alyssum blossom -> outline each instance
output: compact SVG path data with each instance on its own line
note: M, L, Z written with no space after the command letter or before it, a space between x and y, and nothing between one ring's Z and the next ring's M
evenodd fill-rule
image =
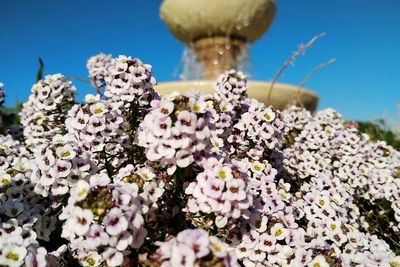
M17 140L11 135L0 135L0 266L7 266L121 266L320 266L399 266L400 200L400 152L381 141L376 141L358 131L355 123L344 121L336 110L328 109L312 114L303 108L293 107L280 111L248 97L247 93L248 83L243 73L231 70L218 77L212 94L198 93L159 95L154 91L155 80L150 66L126 55L115 58L101 54L88 60L89 77L98 94L87 94L84 104L75 104L75 88L62 74L50 75L33 86L31 95L20 113L24 136ZM0 105L4 94L0 90Z

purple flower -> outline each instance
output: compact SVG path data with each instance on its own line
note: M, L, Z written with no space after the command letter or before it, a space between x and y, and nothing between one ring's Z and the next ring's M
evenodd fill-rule
M210 242L208 234L205 230L200 229L197 229L193 230L187 230L180 232L177 236L177 241L182 243L192 248L196 255L196 257L201 258L209 254L209 246Z
M128 226L128 223L126 219L122 214L122 212L119 208L115 207L114 206L107 214L104 218L103 220L103 224L105 225L107 233L111 235L117 235L126 230Z
M196 114L190 112L185 110L184 110L180 112L177 117L177 121L175 125L182 133L192 134L194 133L196 128L197 118Z

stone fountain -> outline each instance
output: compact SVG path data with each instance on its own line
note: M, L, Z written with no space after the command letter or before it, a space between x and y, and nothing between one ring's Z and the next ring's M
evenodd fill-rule
M257 40L267 31L273 20L276 10L275 0L164 0L160 10L161 18L176 38L184 43L190 48L201 65L204 80L170 82L160 83L155 89L163 95L177 91L181 93L192 90L196 90L206 93L214 92L213 85L217 76L226 70L238 68L238 63L243 54L247 52L246 45ZM318 97L314 92L294 86L285 84L274 84L271 92L271 83L260 81L250 81L248 95L262 102L279 109L283 109L290 105L295 104L303 106L311 111L315 111L318 101Z

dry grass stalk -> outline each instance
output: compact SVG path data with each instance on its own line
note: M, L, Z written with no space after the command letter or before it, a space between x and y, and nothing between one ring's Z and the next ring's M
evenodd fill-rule
M332 58L320 64L311 71L300 83L298 87L297 93L294 96L292 100L291 102L290 100L290 105L298 105L302 107L304 107L303 106L300 100L301 92L302 94L301 89L304 88L309 79L314 75L320 70L325 67L335 62L337 60L334 58Z
M304 54L307 49L308 48L317 40L322 37L326 35L326 33L320 33L312 38L309 42L304 45L301 44L298 49L298 50L293 53L284 64L278 71L273 78L271 82L271 84L268 96L268 102L270 102L271 92L272 94L273 87L279 78L288 66L294 62L294 61L299 55Z
M323 63L322 63L316 67L303 79L299 85L299 89L303 88L310 78L321 69L335 62L336 60L336 58L332 58L327 61Z

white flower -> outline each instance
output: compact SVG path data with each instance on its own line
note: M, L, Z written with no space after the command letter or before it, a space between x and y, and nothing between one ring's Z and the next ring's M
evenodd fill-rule
M153 202L157 202L164 192L164 189L160 188L156 182L149 182L145 187L143 192L148 198L150 200Z
M333 221L335 220L328 220L327 222L327 226L330 231L334 232L338 233L336 232L341 232L340 226L341 228L341 221L337 220Z
M218 148L222 148L224 145L223 139L219 138L214 136L215 137L213 137L210 139L211 143L213 146L213 147L217 149Z
M78 130L80 130L84 129L88 122L90 117L89 114L85 114L82 110L79 110L79 111L74 119L72 119L71 124L72 127ZM68 118L67 120L69 120Z
M36 252L36 253L31 252L26 256L25 263L26 267L46 267L47 265L47 259L46 261L47 251L43 248L39 248Z
M265 164L262 163L258 161L254 161L251 166L251 170L255 173L260 174L264 171L265 167Z
M225 257L227 253L226 249L223 243L218 238L214 236L210 236L210 249L214 255L220 258Z
M105 217L104 216L103 222L106 228L107 233L111 235L117 235L126 230L128 226L128 223L126 219L122 214L121 210L119 208L115 207L109 211Z
M89 184L85 181L83 180L79 180L76 184L71 190L71 195L76 201L80 201L86 198L89 192L90 188Z
M174 246L172 249L171 257L170 261L172 266L181 267L187 267L194 266L194 262L196 258L193 250L185 245L180 245L178 246Z
M106 111L106 109L103 103L99 102L97 103L96 103L90 106L90 110L92 114L99 117L103 116L103 115Z
M189 151L183 150L179 150L176 154L176 165L182 168L184 168L190 165L193 161L193 156Z
M167 100L161 100L159 104L159 109L158 109L160 117L161 116L169 116L172 112L174 110L174 106L173 102L171 102Z
M270 122L274 120L275 118L275 113L271 110L273 109L267 108L262 112L262 116L265 121Z
M0 187L10 185L11 177L9 174L1 172L0 175Z
M139 168L137 172L138 175L145 181L150 181L154 179L155 178L155 174L150 168L144 167L143 168Z
M103 258L105 259L108 266L112 267L117 266L121 266L123 262L123 254L117 250L113 248L109 247L102 253Z
M100 95L97 94L95 97L93 94L87 94L85 97L85 102L89 104L94 104L100 101Z
M393 267L400 267L400 256L397 256L393 258L390 262L390 266Z
M235 200L240 201L245 199L246 197L246 193L244 189L245 188L245 184L243 180L241 179L230 179L232 180L228 180L226 184L227 191L225 193L226 198L229 200L233 201Z
M285 239L288 234L289 233L287 228L286 228L280 223L276 223L271 229L271 235L273 235L277 240L281 240Z
M90 178L90 185L91 187L100 186L104 186L108 185L111 181L111 180L106 173L98 173L100 174L92 175Z
M227 166L222 166L224 167L217 168L215 169L217 178L218 178L225 181L230 181L233 177L231 168Z
M98 266L103 262L103 258L96 252L91 252L90 254L86 256L82 259L79 261L82 266L89 267L94 267Z
M320 255L316 256L308 265L310 267L329 267L329 265L326 261L324 256Z
M52 144L57 145L63 145L67 143L68 141L68 137L66 135L62 135L58 134L54 136L52 140Z
M116 248L117 250L122 251L126 250L131 243L132 245L133 238L131 234L127 231L124 231L119 234L115 236L112 236L110 240L110 245Z
M215 225L219 228L224 228L226 225L228 221L228 218L224 216L219 215L219 217L218 215L215 219Z
M69 160L74 158L76 155L75 151L74 150L71 145L67 144L61 147L58 147L56 150L56 155L60 158L65 160Z
M36 158L36 162L41 170L49 170L51 166L55 163L55 158L52 152L53 151L48 150L43 156L38 156L40 157Z
M62 178L66 177L70 174L72 165L69 161L58 159L55 164L50 170L50 174L54 177L62 177Z
M93 214L91 210L87 209L83 209L79 207L75 207L72 211L71 218L72 216L71 220L68 220L69 226L71 227L72 231L78 235L84 235L89 229L91 223L93 219Z
M11 267L17 267L22 265L24 261L25 256L27 255L27 251L25 247L16 246L16 245L7 244L1 248L0 264L3 265Z
M191 110L195 113L204 113L207 107L207 103L203 101L200 101L198 102L193 99L190 99L190 104Z

